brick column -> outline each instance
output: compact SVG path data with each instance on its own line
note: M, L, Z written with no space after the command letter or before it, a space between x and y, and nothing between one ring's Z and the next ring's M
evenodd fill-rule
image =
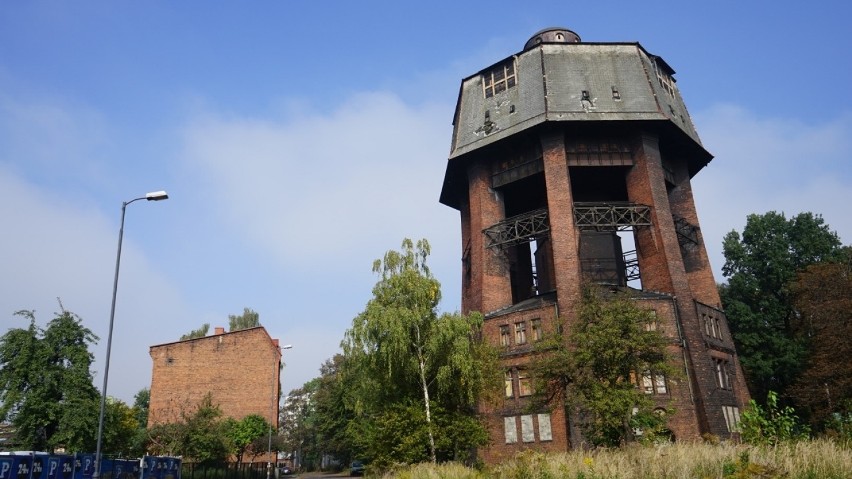
M512 305L512 296L508 265L503 254L499 249L487 249L483 230L505 219L502 195L491 188L491 175L489 169L483 160L476 160L468 169L469 196L468 212L468 233L470 248L470 278L468 289L463 295L467 299L466 312L473 311L487 313Z

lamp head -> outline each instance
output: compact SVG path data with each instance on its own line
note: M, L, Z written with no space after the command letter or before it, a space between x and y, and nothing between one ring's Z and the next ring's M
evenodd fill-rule
M164 191L157 191L153 192L150 192L146 194L145 198L149 201L157 201L164 200L168 199L168 194Z

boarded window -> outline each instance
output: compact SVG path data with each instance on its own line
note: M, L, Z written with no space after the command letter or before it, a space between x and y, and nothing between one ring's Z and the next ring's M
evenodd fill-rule
M505 444L512 444L517 443L517 429L515 417L511 416L512 417L504 417L504 426Z
M738 425L740 421L739 408L735 406L723 406L722 408L727 428L729 432L738 432Z
M522 438L523 442L527 443L536 441L535 440L533 424L533 415L521 415Z
M542 441L551 441L552 439L551 419L550 414L538 414L537 420L538 418L539 440Z

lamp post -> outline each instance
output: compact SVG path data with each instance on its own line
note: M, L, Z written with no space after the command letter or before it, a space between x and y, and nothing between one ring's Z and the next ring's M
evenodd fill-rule
M280 382L280 375L279 377L279 381L275 381L276 373L278 370L278 366L276 363L276 368L273 373L272 390L272 414L268 437L268 456L270 460L267 467L267 479L271 479L272 471L272 460L271 456L272 452L272 432L276 421L278 396L276 388L276 382ZM280 357L283 357L283 350L292 349L293 345L285 345L275 349L280 351Z
M111 348L119 273L123 234L126 207L133 202L145 199L148 201L158 201L168 199L168 194L164 191L149 192L143 197L139 197L122 203L120 227L119 233L112 298L107 343L106 359L105 360L103 384L101 395L96 451L95 458L95 467L93 475L93 479L99 479L101 470L101 454L104 422Z

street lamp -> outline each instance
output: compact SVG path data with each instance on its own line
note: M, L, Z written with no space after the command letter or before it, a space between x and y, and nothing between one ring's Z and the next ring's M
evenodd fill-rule
M276 382L280 382L280 375L279 377L279 381L275 381L276 374L278 370L278 366L276 363L276 368L273 373L272 390L272 414L271 419L272 423L270 425L268 439L268 457L270 458L270 462L268 462L267 473L267 479L270 479L272 474L272 457L271 459L272 452L271 448L272 442L272 433L276 420L278 396L276 388ZM283 350L292 349L293 345L285 345L276 349L280 350L281 357L283 355Z
M164 191L149 192L143 197L139 197L122 203L120 227L119 233L112 298L108 335L106 356L100 406L96 453L95 458L95 467L93 475L93 479L99 479L101 470L101 455L105 409L107 392L108 377L111 349L117 291L125 215L126 207L133 202L145 199L148 201L158 201L168 199L168 194Z

